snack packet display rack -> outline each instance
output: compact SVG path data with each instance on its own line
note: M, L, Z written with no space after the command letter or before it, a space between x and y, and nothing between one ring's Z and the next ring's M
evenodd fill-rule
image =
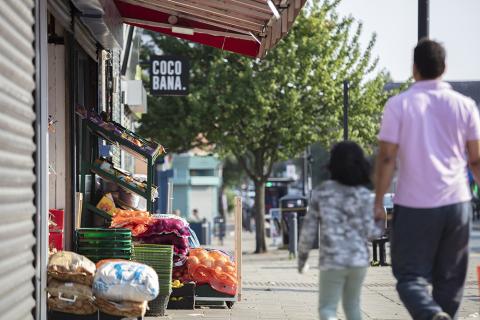
M153 204L157 193L156 188L153 183L155 172L155 165L157 160L162 157L165 151L163 147L159 144L145 139L133 132L114 122L107 122L102 120L96 115L82 116L81 127L82 133L80 142L82 151L80 157L80 191L84 196L84 201L81 222L82 227L86 227L88 215L85 213L90 212L108 221L112 220L110 214L96 207L92 200L95 199L95 176L97 175L103 179L115 184L146 199L146 207L149 212L153 212ZM101 164L99 156L99 142L103 140L118 147L122 150L147 163L147 177L146 182L140 182L127 173L121 171L111 166L107 168ZM91 182L87 188L87 176L91 176ZM90 193L90 199L86 198L86 193Z

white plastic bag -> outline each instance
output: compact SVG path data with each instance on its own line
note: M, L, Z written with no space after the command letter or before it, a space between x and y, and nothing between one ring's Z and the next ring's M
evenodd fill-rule
M95 296L112 301L131 301L138 302L155 300L159 293L159 283L157 274L152 268L144 264L128 261L114 261L103 264L98 268L94 278L93 287L93 292Z

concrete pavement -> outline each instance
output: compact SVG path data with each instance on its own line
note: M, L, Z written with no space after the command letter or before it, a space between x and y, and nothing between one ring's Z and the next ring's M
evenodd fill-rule
M245 250L244 259L244 276L242 301L236 303L232 309L223 309L168 310L168 315L164 319L236 319L276 319L297 320L318 319L317 313L318 281L318 252L313 251L309 260L312 269L306 274L301 275L297 273L295 260L288 260L288 253L283 250L272 250L268 253L263 255L255 255L250 253L254 248L254 239L252 234L245 234L243 242ZM369 271L363 288L362 299L362 309L365 319L377 319L381 320L398 319L410 319L399 299L395 290L395 283L389 267L371 267ZM480 300L475 267L480 265L480 231L474 231L472 238L472 250L470 268L466 286L465 294L460 313L460 319L480 319ZM339 308L339 319L344 319L340 306ZM225 249L233 249L232 245Z

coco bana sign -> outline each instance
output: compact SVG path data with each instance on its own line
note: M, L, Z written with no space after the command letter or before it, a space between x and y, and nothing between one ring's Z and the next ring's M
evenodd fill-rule
M188 95L189 68L188 62L185 58L174 56L151 56L150 65L150 80L151 85L150 89L152 95Z

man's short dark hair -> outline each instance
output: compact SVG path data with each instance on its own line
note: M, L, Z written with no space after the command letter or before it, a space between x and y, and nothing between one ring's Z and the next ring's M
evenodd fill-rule
M417 70L420 74L423 79L434 79L440 77L444 73L445 69L445 64L446 52L443 46L439 43L435 41L431 40L425 38L420 40L414 50L414 63Z

